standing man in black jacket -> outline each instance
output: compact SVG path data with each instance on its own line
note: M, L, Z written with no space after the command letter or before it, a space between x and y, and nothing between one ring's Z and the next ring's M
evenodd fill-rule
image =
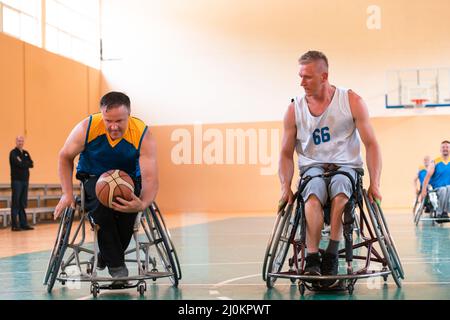
M9 160L10 162L11 174L12 204L11 213L11 223L12 231L33 230L34 228L28 225L25 209L27 206L28 193L29 177L29 168L33 168L33 162L28 152L23 149L24 141L24 137L19 135L16 139L16 147L10 153ZM20 226L17 222L17 217L18 215Z

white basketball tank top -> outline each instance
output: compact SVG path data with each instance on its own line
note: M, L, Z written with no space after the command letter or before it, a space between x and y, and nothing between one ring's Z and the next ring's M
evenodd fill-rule
M301 171L311 166L325 164L333 164L341 166L346 166L354 168L362 168L363 164L360 152L360 138L354 122L349 103L348 93L348 89L340 88L336 88L335 92L329 105L322 115L316 117L311 114L305 96L296 97L295 102L295 113L297 132L296 150L298 155L298 164Z

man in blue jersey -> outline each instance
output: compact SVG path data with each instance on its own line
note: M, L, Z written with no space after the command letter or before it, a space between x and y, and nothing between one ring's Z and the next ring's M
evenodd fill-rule
M427 173L427 170L431 160L430 155L429 157L428 155L424 157L423 162L423 166L420 167L415 178L414 179L414 186L416 191L416 195L417 195L421 192L423 183Z
M421 200L426 196L428 183L436 190L438 197L438 208L436 214L436 218L449 218L448 214L450 207L449 200L450 202L450 178L449 149L450 143L448 140L444 140L441 144L440 151L442 155L431 162L427 170L427 174L425 177L421 193Z
M107 268L112 277L128 277L128 270L125 264L124 253L130 242L137 213L144 210L154 201L158 188L158 173L156 157L156 144L146 125L141 120L130 116L130 98L121 92L110 92L103 96L100 102L100 113L94 114L78 123L70 134L59 154L59 174L63 194L54 212L55 219L59 217L66 207L75 207L72 179L74 158L80 154L77 170L77 177L81 178L85 187L86 207L95 223L99 225L98 238L99 250L98 269ZM135 185L135 194L130 202L118 197L117 202L113 202L113 209L103 206L96 197L95 190L95 185L100 175L105 172L114 169L118 169L127 172L133 180Z

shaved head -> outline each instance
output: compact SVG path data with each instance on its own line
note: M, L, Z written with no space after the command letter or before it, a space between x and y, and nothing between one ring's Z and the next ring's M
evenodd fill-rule
M328 60L326 56L322 52L318 51L308 51L300 57L298 61L301 65L305 65L314 62L316 66L316 71L320 72L321 73L328 73Z

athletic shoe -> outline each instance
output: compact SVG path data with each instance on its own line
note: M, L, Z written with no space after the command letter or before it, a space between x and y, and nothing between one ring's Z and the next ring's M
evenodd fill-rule
M304 271L304 275L315 275L319 276L321 275L320 264L320 257L318 253L314 253L316 254L308 254L305 260L306 262Z
M324 276L328 276L337 275L338 273L338 256L339 255L326 252L322 255L322 261L320 269L321 269L321 274ZM321 282L321 286L326 287L332 288L339 284L339 280L335 279L337 280L322 280Z

